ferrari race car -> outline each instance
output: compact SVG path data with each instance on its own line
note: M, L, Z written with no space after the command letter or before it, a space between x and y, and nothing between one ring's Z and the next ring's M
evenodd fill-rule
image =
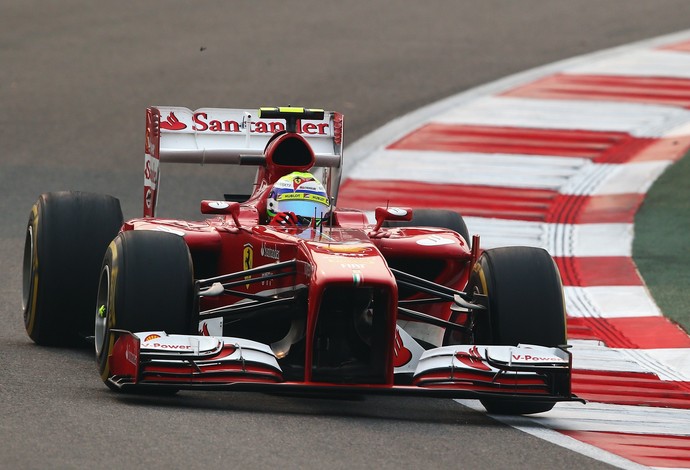
M519 414L548 411L557 401L579 400L571 392L571 356L567 348L563 291L557 267L546 250L528 247L506 247L481 251L478 236L470 237L462 217L456 212L380 206L370 212L336 207L342 164L343 117L340 113L301 108L221 109L209 108L151 107L146 110L143 217L124 221L118 200L110 196L80 192L55 192L41 195L31 211L27 227L23 268L23 302L25 327L31 339L40 345L69 344L86 339L94 341L98 369L105 384L115 391L172 392L183 389L238 390L366 394L396 394L479 399L489 412ZM256 165L257 173L252 194L201 201L201 221L187 221L155 217L162 163L179 163ZM284 226L269 224L272 187L291 172L308 172L322 182L330 200L320 201L330 209L302 225Z

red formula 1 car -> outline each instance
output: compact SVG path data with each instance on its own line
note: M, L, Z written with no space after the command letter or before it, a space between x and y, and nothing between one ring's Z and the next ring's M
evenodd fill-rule
M480 251L478 235L471 240L461 216L454 212L378 207L372 213L335 207L342 164L342 114L301 108L263 108L256 110L150 107L146 114L144 217L123 222L119 202L110 196L76 192L42 194L31 210L27 231L24 258L24 319L28 335L38 344L68 343L78 338L93 337L100 375L109 388L120 391L202 389L398 394L479 399L490 412L522 414L550 410L555 402L578 399L571 393L571 356L567 350L563 291L555 263L545 250L527 247L509 247ZM201 213L209 215L201 221L172 220L155 217L161 163L250 164L258 167L253 193L245 197L227 195L223 200L201 201ZM292 225L268 223L279 201L296 201L320 203L321 211ZM317 194L297 195L290 190L311 177L322 182L327 197ZM296 172L299 176L277 191L278 183Z

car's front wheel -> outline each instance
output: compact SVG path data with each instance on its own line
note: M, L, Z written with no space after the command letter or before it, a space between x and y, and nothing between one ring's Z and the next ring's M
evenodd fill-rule
M198 326L193 324L194 316L193 268L190 253L183 238L174 234L156 231L139 230L120 233L108 247L103 261L98 288L95 317L95 352L101 378L111 389L117 389L108 380L110 375L109 362L116 338L111 330L120 329L132 332L163 331L169 334L194 334Z
M566 317L562 285L558 270L552 257L544 249L529 247L504 247L486 250L475 265L468 284L467 292L486 295L488 300L488 311L478 313L476 322L475 343L489 345L516 345L520 343L552 347L566 344ZM501 414L527 414L548 411L554 406L554 402L538 402L521 400L481 399L482 404L489 412Z

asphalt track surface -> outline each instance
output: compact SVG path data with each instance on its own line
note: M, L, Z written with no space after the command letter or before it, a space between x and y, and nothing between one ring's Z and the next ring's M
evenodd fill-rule
M604 468L603 463L527 435L450 401L383 397L349 400L228 393L184 393L166 398L115 396L99 381L91 351L35 347L24 332L21 314L21 263L25 225L31 205L42 192L66 189L106 192L120 198L126 218L141 215L144 113L146 105L249 107L292 104L327 108L345 113L345 142L351 142L400 115L476 85L549 62L688 28L690 4L684 0L645 1L639 0L462 1L405 3L397 1L302 2L90 2L0 1L0 228L0 468L195 468L225 465L248 468ZM199 200L249 189L251 172L243 168L171 166L162 168L161 214L195 218Z

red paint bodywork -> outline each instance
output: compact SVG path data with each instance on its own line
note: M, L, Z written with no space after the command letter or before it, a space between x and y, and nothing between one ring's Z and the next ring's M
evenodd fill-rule
M308 384L312 379L313 343L323 293L329 287L338 286L374 287L388 294L384 343L388 345L385 357L385 385L392 385L394 380L394 348L397 319L398 285L389 267L390 260L440 260L445 265L433 281L461 291L468 280L473 258L469 243L453 231L437 228L377 228L361 210L334 209L329 223L320 228L283 228L268 226L266 215L266 199L271 186L281 177L294 171L309 171L316 164L316 157L308 142L299 133L279 132L270 139L263 152L264 162L258 169L253 194L237 208L217 211L218 215L199 221L154 218L157 189L145 186L144 217L130 220L123 225L123 230L164 230L183 236L195 261L202 254L215 260L213 271L202 273L207 278L296 259L300 268L295 276L240 286L245 293L253 294L305 285L308 290L304 380ZM155 107L147 110L146 154L148 158L159 161L161 115ZM200 310L216 308L241 299L230 296L200 297ZM427 313L443 320L451 319L450 301L419 308ZM336 113L333 122L335 143L340 145L342 137L342 115ZM285 160L284 149L289 146L303 150L293 163ZM444 244L424 243L432 236L443 237ZM150 165L146 165L145 181L151 181ZM251 250L251 261L249 265L245 259L246 250ZM201 210L210 211L208 201L203 202ZM153 190L155 194L147 199L146 194Z
M336 225L317 230L300 228L284 229L260 224L253 202L241 206L239 220L242 225L238 228L230 215L219 216L196 222L150 218L132 219L125 224L124 230L166 230L183 235L193 257L200 252L212 253L217 260L216 275L241 271L246 268L242 255L244 247L251 246L253 253L253 268L295 259L309 267L298 272L297 277L273 281L268 287L259 283L249 284L244 289L249 293L259 293L268 289L286 288L293 285L308 285L309 289L306 336L305 381L311 381L312 344L321 297L328 286L353 286L353 270L361 274L360 287L380 288L390 293L387 318L385 343L391 345L386 358L387 384L393 384L393 349L397 312L398 290L396 280L388 267L387 258L427 259L431 257L444 260L445 266L436 282L461 290L467 282L472 254L468 244L456 233L445 229L425 228L384 229L377 233L372 233L373 224L364 223L364 219L346 211L335 213ZM444 320L450 320L450 303L429 305L428 313ZM421 245L417 241L428 239L430 235L443 236L454 243L430 247ZM225 299L217 297L202 297L200 309L218 308ZM279 255L278 259L261 254L266 248Z
M513 364L500 358L530 353L530 345L514 354L510 346L482 346L480 351L474 341L474 310L484 310L484 305L467 303L463 292L481 252L477 234L469 241L451 229L405 225L393 227L393 223L413 220L411 208L401 207L372 207L376 221L360 210L336 208L342 155L343 119L339 113L325 113L327 123L315 127L286 118L286 127L297 132L280 131L266 139L262 152L247 143L253 137L246 131L246 148L201 147L205 137L188 131L197 113L183 108L166 108L164 133L168 144L161 149L161 112L156 108L147 109L143 217L126 221L121 230L159 230L183 236L193 260L196 302L192 315L200 321L198 335L167 335L184 353L148 347L141 350L137 334L152 333L118 331L108 381L117 388L147 385L192 388L277 391L326 391L404 394L443 397L479 398L493 396L551 402L576 399L570 392L571 355L564 349L547 349L541 364ZM196 221L155 218L160 161L174 162L245 163L259 166L253 192L242 201L201 201L201 212L212 216ZM269 225L266 206L272 184L292 171L321 171L320 178L332 199L331 214L317 227L279 227ZM242 145L244 135L231 126L209 126L209 132L235 132L231 140ZM200 336L222 343L222 352L199 350ZM217 122L240 122L238 110L218 110ZM296 133L305 128L322 130L327 143ZM286 335L281 321L289 323ZM245 128L254 129L250 120ZM261 127L270 128L272 120Z

